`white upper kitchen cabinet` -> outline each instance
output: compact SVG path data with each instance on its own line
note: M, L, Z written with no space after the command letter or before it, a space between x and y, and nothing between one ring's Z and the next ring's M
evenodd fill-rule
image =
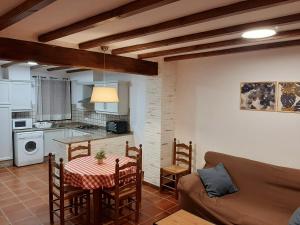
M119 98L119 102L117 103L95 103L95 111L101 113L117 115L128 115L129 111L129 83L127 82L108 82L100 86L112 87L117 89L118 96Z
M10 104L10 83L8 81L0 80L0 105L3 104L7 105Z
M0 122L1 126L0 133L0 161L7 160L9 160L13 158L12 144L12 125L11 110L10 105L0 105Z
M4 70L4 78L11 80L20 80L24 81L24 80L28 81L31 80L31 73L30 66L26 65L13 65L11 66L10 66Z
M25 111L31 111L32 109L32 90L31 81L11 81L10 87L11 93L11 103L12 111L16 112Z

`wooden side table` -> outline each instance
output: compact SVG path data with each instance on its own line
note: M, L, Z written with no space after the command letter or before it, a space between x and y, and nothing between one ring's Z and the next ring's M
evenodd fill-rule
M153 224L156 225L180 225L184 224L203 225L213 225L213 224L184 210L179 210L173 214Z

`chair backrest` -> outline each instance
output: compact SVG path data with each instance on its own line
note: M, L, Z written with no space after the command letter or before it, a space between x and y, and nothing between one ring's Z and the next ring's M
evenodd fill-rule
M52 195L55 188L60 194L60 196L62 196L64 192L64 167L63 160L61 157L58 164L55 160L55 155L51 155L53 154L51 152L48 156L49 172L49 194Z
M119 159L116 159L115 172L115 196L117 197L130 188L130 189L135 188L137 192L141 189L140 188L141 183L137 181L139 181L140 171L141 173L140 168L138 162L130 162L121 166L119 164ZM125 173L125 170L129 170L127 171Z
M139 145L139 148L135 147L136 146L130 147L128 141L126 141L126 151L125 156L133 159L137 161L138 163L139 161L139 166L141 170L142 168L142 144Z
M177 143L176 137L175 139L174 137L173 150L173 163L174 165L181 164L187 165L189 171L191 174L192 154L192 143L190 140L189 145L187 145L183 143Z
M74 159L82 157L89 156L91 155L91 146L90 141L88 141L87 146L80 145L73 148L72 148L71 144L69 144L68 151L68 161L70 161Z

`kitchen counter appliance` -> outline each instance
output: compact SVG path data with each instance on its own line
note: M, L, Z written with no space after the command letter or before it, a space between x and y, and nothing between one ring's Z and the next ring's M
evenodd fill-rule
M115 133L117 134L121 134L128 133L128 122L126 121L118 121L114 120L112 121L108 121L106 124L106 131L109 132Z
M15 142L14 147L14 162L16 166L23 166L38 163L42 163L44 160L44 149L43 136L43 132L41 131L35 131L33 132L25 132L15 133L15 137L14 138Z
M15 118L17 119L12 119L12 125L14 130L23 129L31 129L32 127L32 118Z

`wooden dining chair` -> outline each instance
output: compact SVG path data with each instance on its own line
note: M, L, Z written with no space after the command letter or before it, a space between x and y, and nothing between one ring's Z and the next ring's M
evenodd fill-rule
M165 167L160 169L160 191L162 192L164 188L167 188L174 191L175 193L176 199L178 199L178 194L177 187L178 181L180 177L191 173L192 153L192 143L190 140L189 145L187 145L183 143L177 143L176 138L174 138L173 149L173 163L171 166Z
M90 194L89 190L83 190L79 188L73 187L69 185L64 183L64 166L62 157L59 163L55 163L55 156L50 153L48 158L49 162L49 201L50 223L54 225L54 216L59 217L60 225L64 225L66 221L82 218L84 215L86 218L85 224L88 225L90 224ZM68 206L65 202L69 202Z
M140 179L141 171L137 162L130 162L124 165L120 166L119 164L119 160L117 158L115 168L115 186L110 189L103 189L103 209L110 209L113 213L113 217L114 223L118 225L122 220L131 216L135 214L135 221L138 222L139 218L140 202L139 198L141 189L141 185L139 181ZM129 170L130 172L124 173Z
M69 144L68 151L68 161L70 161L74 159L82 157L89 156L91 155L91 144L89 140L87 143L87 146L81 145L77 146L73 148L72 149L72 144Z
M127 140L126 143L125 156L135 160L135 161L139 163L139 167L141 170L141 174L140 178L141 188L144 178L144 172L142 168L142 144L139 145L139 148L138 148L134 146L129 147L129 143ZM139 195L140 202L142 198L142 191L139 192L140 196Z

